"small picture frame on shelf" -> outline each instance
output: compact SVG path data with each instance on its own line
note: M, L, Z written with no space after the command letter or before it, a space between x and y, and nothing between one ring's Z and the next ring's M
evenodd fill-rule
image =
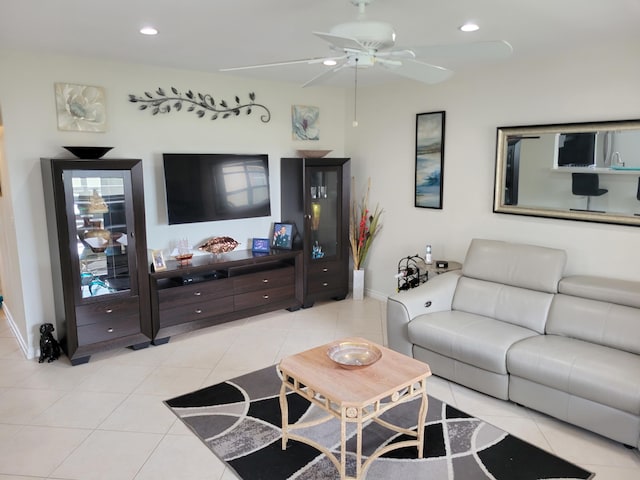
M268 238L253 238L252 243L252 252L257 253L268 253L271 247Z
M292 249L293 235L293 224L289 223L275 223L274 225L272 239L272 248L277 249L283 249L290 250Z
M153 268L155 272L162 271L166 270L167 268L166 264L162 250L152 250L152 252Z

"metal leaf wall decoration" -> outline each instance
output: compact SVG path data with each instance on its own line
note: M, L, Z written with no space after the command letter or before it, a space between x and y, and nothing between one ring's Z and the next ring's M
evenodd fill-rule
M271 114L267 107L261 104L255 103L255 93L250 91L248 103L242 103L238 95L234 96L235 103L229 103L224 100L216 102L210 94L195 93L190 90L183 94L174 87L171 87L171 93L167 94L164 89L159 88L153 93L145 92L143 97L129 94L129 101L133 103L139 103L139 110L149 110L153 115L170 113L172 111L180 111L184 108L189 112L193 112L200 118L205 118L211 113L210 119L215 120L219 118L224 119L240 115L243 110L249 116L257 107L267 112L262 114L260 118L263 123L270 122Z

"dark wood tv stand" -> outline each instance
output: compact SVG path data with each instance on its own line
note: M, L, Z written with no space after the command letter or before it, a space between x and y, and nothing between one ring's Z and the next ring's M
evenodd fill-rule
M208 255L194 256L191 265L181 266L174 260L167 261L167 270L150 273L150 282L153 335L155 345L166 343L173 335L279 309L298 310L302 304L302 252L297 250L289 251L285 250L259 254L246 249L218 255Z

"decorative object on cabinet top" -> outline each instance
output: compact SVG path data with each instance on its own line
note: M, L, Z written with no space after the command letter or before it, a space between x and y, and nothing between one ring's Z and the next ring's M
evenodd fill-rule
M172 252L172 255L181 266L185 266L190 265L193 255L193 251L191 246L187 238L183 238L178 241L175 248Z
M214 254L226 253L231 251L235 249L239 244L236 240L231 237L227 236L223 236L219 237L214 237L206 241L197 248L202 251Z
M172 110L181 111L184 103L188 112L194 112L200 118L204 118L208 112L214 112L209 119L214 120L221 118L225 119L234 116L239 116L243 109L247 115L251 114L254 108L261 108L266 112L260 118L263 123L268 123L272 117L268 107L254 102L256 97L254 92L249 92L249 102L242 104L237 94L234 99L236 103L228 103L223 99L218 102L209 94L195 93L190 89L184 94L178 91L175 87L171 87L171 94L167 94L160 86L154 93L145 92L143 97L129 94L129 102L134 103L139 103L139 110L150 110L153 115L170 113Z
M321 158L332 152L332 150L315 150L303 149L299 149L296 151L299 157L304 158Z
M113 147L95 146L63 146L64 150L65 149L77 157L81 159L99 159L108 152L113 149Z
M368 208L369 195L371 183L371 179L369 177L366 192L359 203L355 198L351 204L349 232L349 238L354 266L354 270L360 269L365 261L368 251L373 240L382 226L380 219L383 209L376 205L375 209L372 213ZM351 191L355 192L355 178L352 176L352 184Z

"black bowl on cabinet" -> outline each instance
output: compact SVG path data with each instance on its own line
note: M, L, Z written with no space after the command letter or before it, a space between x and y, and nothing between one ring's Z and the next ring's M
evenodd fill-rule
M92 159L99 159L114 147L81 146L64 146L64 148L70 152L74 155L79 158Z

